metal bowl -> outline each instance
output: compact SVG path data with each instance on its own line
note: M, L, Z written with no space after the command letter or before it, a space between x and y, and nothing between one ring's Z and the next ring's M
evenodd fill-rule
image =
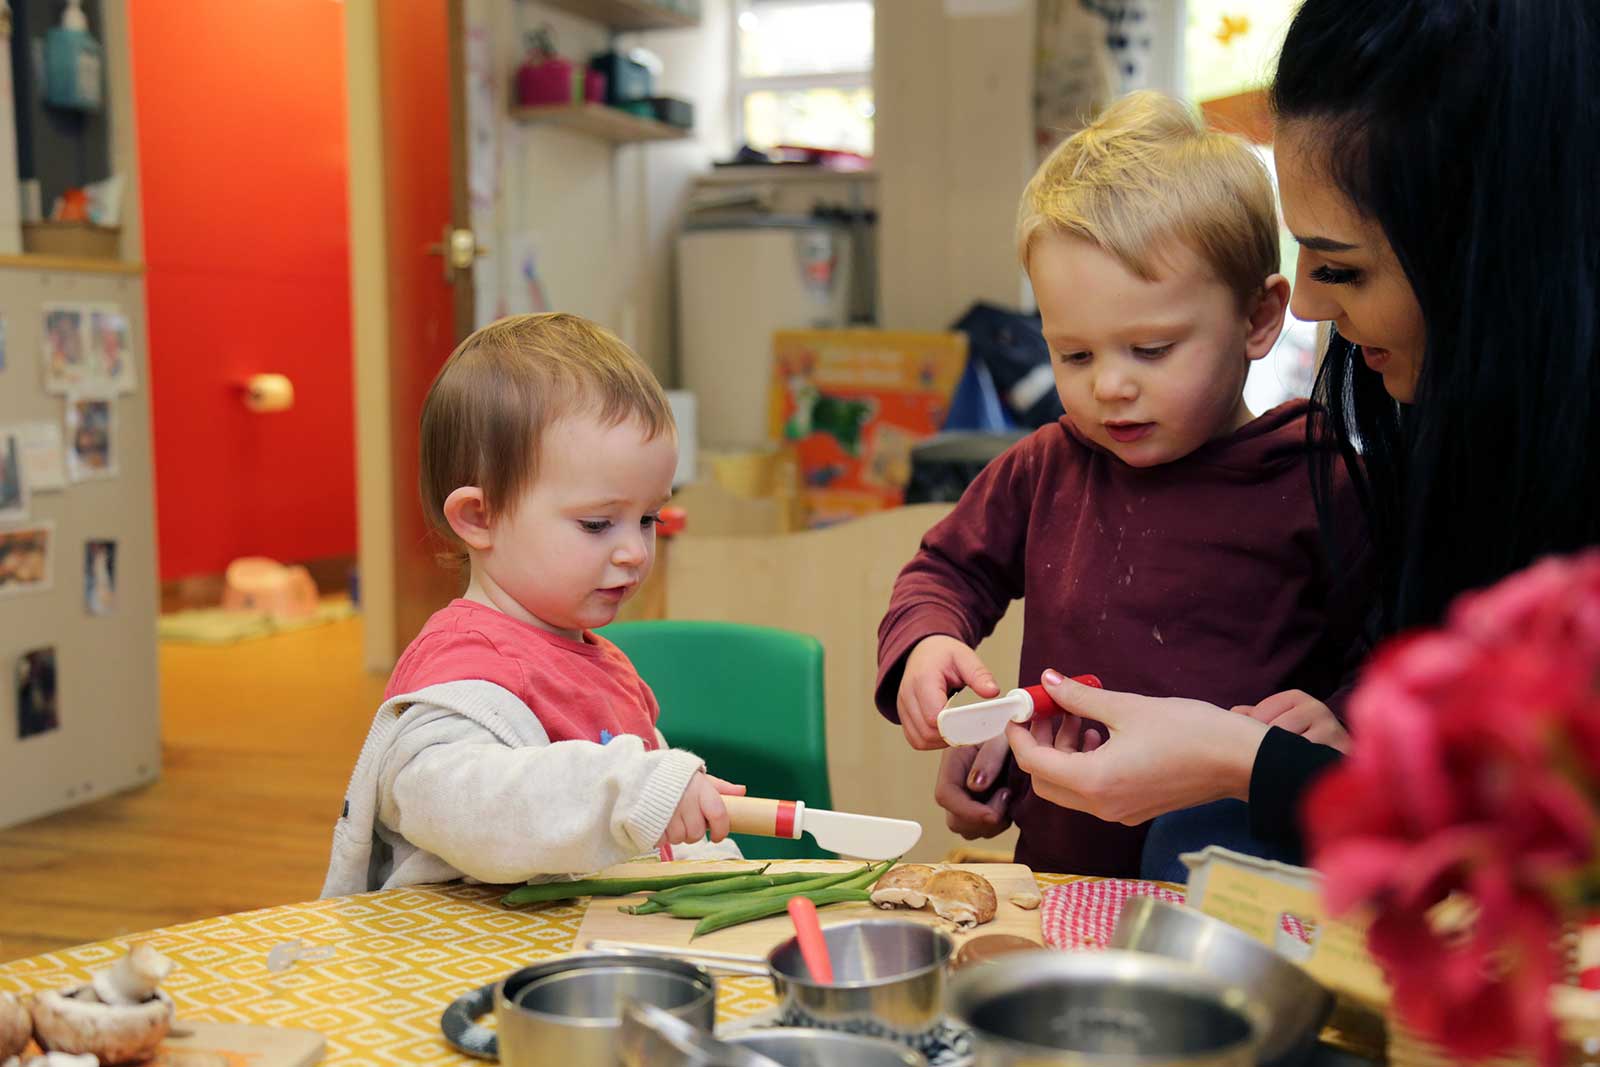
M802 1028L776 1028L749 1031L727 1038L726 1043L756 1052L784 1067L928 1067L925 1057L901 1044L884 1039L825 1030Z
M806 1026L868 1034L913 1043L935 1030L943 1017L946 974L955 946L948 934L925 924L904 920L885 919L842 922L823 929L836 980L827 986L814 981L793 937L774 948L766 958L784 1016Z
M977 1067L1150 1067L1252 1067L1265 1015L1244 993L1185 964L1151 955L1117 951L1069 953L1046 950L1013 954L962 972L952 981L951 1014L973 1030Z
M653 1005L708 1032L715 1025L715 983L708 970L681 961L597 954L585 954L561 958L517 971L503 980L495 996L499 1060L510 1067L612 1062L624 1004L631 999Z
M1266 1009L1268 1018L1260 1052L1262 1065L1300 1064L1313 1051L1319 1033L1334 1007L1335 998L1300 966L1237 929L1189 907L1175 905L1149 897L1134 897L1125 902L1110 943L1113 947L1185 961L1223 981L1239 986Z

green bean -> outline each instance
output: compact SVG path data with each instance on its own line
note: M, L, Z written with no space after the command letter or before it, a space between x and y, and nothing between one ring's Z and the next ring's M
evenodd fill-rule
M650 894L649 900L663 903L689 896L710 896L736 892L742 892L788 885L812 879L815 875L809 872L789 872L778 874L761 874L709 883L684 885Z
M651 894L645 902L635 905L622 905L617 909L625 914L646 915L667 910L667 905L672 902L692 898L720 897L735 894L796 884L801 882L815 880L815 875L807 872L793 872L775 875L755 875L709 883L687 885Z
M898 859L884 861L863 871L855 877L840 884L845 888L869 889L873 886L897 863Z
M793 896L834 887L852 878L859 877L862 872L845 872L838 874L828 875L786 885L747 891L727 896L687 896L661 902L669 913L678 918L702 918L719 910L736 904L776 900L786 901Z
M506 894L501 901L502 905L510 907L533 903L544 903L587 896L624 896L694 884L747 876L766 870L764 866L759 868L727 871L700 871L667 876L626 878L600 878L540 883L517 888Z
M722 909L702 918L693 931L691 939L731 926L783 913L787 908L789 897L751 901ZM863 889L853 889L837 886L795 895L807 896L818 908L838 903L870 901L870 893Z

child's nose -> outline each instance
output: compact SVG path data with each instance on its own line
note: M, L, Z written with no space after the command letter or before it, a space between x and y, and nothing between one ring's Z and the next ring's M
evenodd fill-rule
M1124 401L1136 398L1138 390L1133 377L1119 368L1105 368L1095 376L1094 393L1096 400L1101 402Z
M620 540L613 554L613 562L619 566L637 566L643 563L647 555L647 550L643 533L628 534Z

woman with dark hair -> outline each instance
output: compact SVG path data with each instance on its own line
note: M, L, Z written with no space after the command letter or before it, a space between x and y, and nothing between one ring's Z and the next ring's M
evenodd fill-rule
M1309 429L1324 451L1316 488L1326 537L1338 541L1326 495L1336 463L1350 471L1366 513L1381 591L1370 621L1375 639L1438 621L1456 594L1492 583L1544 556L1600 542L1600 83L1600 19L1587 0L1306 0L1289 27L1271 94L1277 120L1276 155L1285 220L1302 248L1291 308L1298 317L1332 322L1334 332L1315 387L1321 410ZM1298 736L1328 710L1301 693L1276 694L1258 705L1229 711L1198 701L1095 691L1046 672L1044 682L1069 715L1062 726L1011 727L1012 750L1040 797L1128 824L1226 796L1250 800L1253 831L1263 838L1296 841L1298 798L1338 753Z

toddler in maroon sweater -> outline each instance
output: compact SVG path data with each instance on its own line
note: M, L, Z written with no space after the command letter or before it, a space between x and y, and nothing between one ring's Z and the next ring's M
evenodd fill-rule
M1334 488L1351 519L1331 560L1312 502L1306 402L1292 402L1254 418L1242 400L1248 367L1271 350L1282 328L1290 284L1278 270L1278 231L1271 181L1263 164L1242 141L1205 130L1182 104L1151 92L1127 97L1052 153L1030 183L1019 211L1019 252L1034 289L1065 415L992 461L900 574L879 632L878 708L921 750L944 747L934 723L951 693L967 685L986 698L1000 689L974 650L1016 598L1026 598L1019 684L1034 684L1045 669L1096 674L1113 690L1196 698L1249 712L1333 746L1347 741L1333 706L1362 653L1361 622L1368 595L1355 502L1344 485ZM1177 853L1216 842L1265 855L1249 837L1243 804L1231 800L1162 818L1146 844L1147 826L1116 826L1037 798L1001 738L981 748L951 749L943 758L937 795L953 829L968 837L991 836L1018 824L1017 860L1037 869L1094 875L1174 877ZM1096 727L1066 716L1058 729L1061 746L1098 744Z

